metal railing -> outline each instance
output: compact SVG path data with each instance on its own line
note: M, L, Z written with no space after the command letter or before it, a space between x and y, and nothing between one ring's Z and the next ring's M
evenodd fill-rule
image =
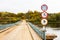
M45 39L45 32L42 31L33 24L29 22L28 22L32 29L37 33L38 33L39 36L43 39Z
M0 26L0 30L2 30L9 27L19 24L21 22L17 21L19 22L9 24L1 25Z

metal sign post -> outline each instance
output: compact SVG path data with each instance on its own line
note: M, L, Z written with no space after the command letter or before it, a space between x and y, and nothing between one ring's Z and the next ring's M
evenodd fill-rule
M48 15L46 11L47 11L48 7L46 4L43 4L41 7L42 12L43 11L41 15L42 18L41 23L43 26L43 35L44 39L42 40L46 40L46 36L45 31L46 33L46 29L45 24L46 26L48 22L46 18L48 17Z

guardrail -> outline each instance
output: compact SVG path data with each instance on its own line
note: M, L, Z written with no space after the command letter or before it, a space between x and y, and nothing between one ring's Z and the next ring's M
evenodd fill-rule
M13 26L20 23L20 21L18 21L18 22L10 24L2 25L0 25L0 30L2 30L9 27Z
M45 39L45 32L42 31L33 24L29 22L28 22L32 29L37 33L38 33L39 36L43 39Z

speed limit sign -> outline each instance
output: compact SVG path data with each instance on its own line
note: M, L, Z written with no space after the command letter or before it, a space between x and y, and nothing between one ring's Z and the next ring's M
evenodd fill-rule
M41 18L47 18L48 17L48 13L46 12L42 12L41 16L43 17Z

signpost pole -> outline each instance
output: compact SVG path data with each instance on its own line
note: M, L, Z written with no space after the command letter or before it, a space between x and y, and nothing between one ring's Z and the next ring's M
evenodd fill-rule
M45 34L46 30L46 28L47 27L43 26L43 37L44 39L42 40L46 40L46 32Z
M46 32L45 34L46 30L45 24L46 26L48 22L46 18L47 18L48 15L46 11L47 11L48 7L46 4L43 4L41 7L41 9L43 12L41 15L43 19L42 18L41 23L43 26L43 40L46 40Z

